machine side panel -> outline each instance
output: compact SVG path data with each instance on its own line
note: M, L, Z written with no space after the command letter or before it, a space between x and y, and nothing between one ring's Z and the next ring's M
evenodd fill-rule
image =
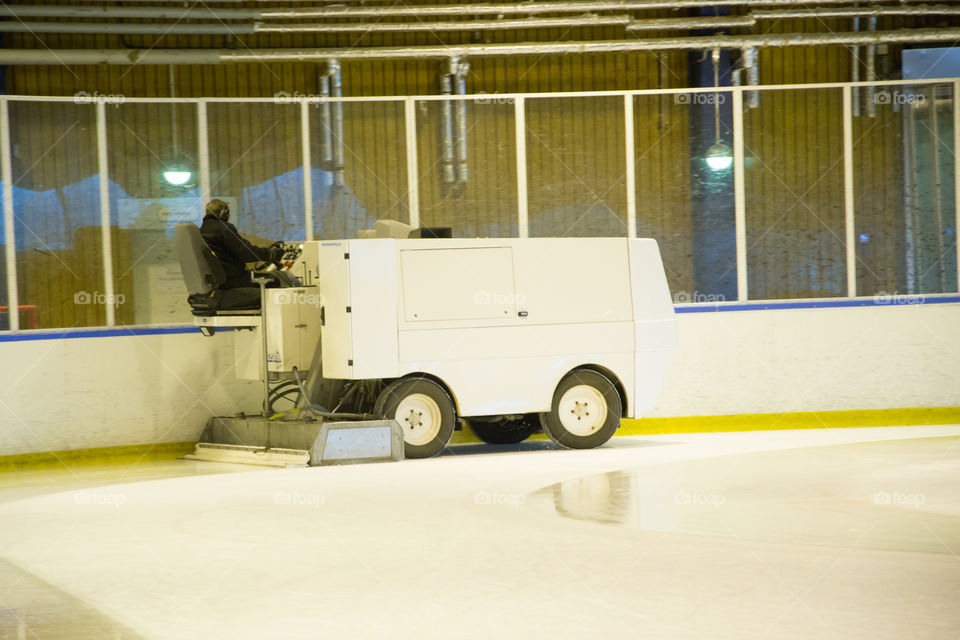
M398 293L397 257L396 242L390 239L368 239L350 242L350 316L354 364L351 377L358 379L389 378L398 377L398 321L397 317Z
M633 318L626 239L603 238L537 238L519 242L515 247L518 310L526 312L525 321L530 324L564 324L629 321ZM624 349L630 349L632 345L624 345Z
M459 249L407 249L400 252L401 262L404 321L411 322L512 318L516 315L514 283L513 250L509 247L467 247Z
M623 239L539 238L499 240L504 245L511 246L515 288L515 313L487 317L411 320L408 312L400 314L399 358L401 375L419 370L438 376L450 386L462 415L491 415L501 413L522 413L549 410L557 383L569 370L582 365L598 365L610 369L624 384L628 407L633 405L635 336L627 240ZM497 269L472 269L469 280L471 297L475 292L511 294L510 282ZM444 277L423 269L417 280L426 286L442 281ZM508 265L508 254L499 255L486 248L487 255L501 267ZM454 258L457 250L444 248ZM403 248L412 241L400 241ZM478 250L466 247L464 253Z
M348 309L351 305L349 277L350 273L349 254L350 249L348 241L320 242L317 252L317 267L316 271L319 290L324 299L323 311L324 323L321 329L322 366L324 377L345 379L353 377L353 346L351 332L351 319Z
M658 246L654 239L630 239L629 243L630 251L630 273L633 295L636 352L635 357L635 393L636 401L629 412L628 417L641 417L641 413L653 409L660 394L677 346L677 322Z

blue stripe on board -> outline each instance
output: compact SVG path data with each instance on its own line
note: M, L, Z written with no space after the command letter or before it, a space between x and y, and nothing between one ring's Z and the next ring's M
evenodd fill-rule
M903 295L894 296L894 300L869 298L857 299L829 299L798 301L778 301L746 303L699 304L695 305L675 305L675 313L701 313L790 309L832 308L878 306L888 307L910 305L960 303L960 295L929 297ZM145 327L78 329L65 329L44 331L8 332L0 331L0 342L8 342L42 340L158 335L199 333L199 327L191 325L177 325L164 327ZM217 327L217 331L232 331L232 327Z
M70 329L64 330L55 330L39 332L0 332L0 342L71 339L78 338L90 338L159 335L195 333L199 333L199 328L191 325L179 325L181 326L128 328L110 328L75 330ZM220 330L232 328L217 328Z
M828 299L799 301L778 301L747 303L733 303L690 305L675 305L675 313L705 313L714 312L794 309L829 308L879 306L889 307L911 305L956 303L960 302L960 296L949 296L927 297L920 295L899 295L885 298L841 299L832 300Z

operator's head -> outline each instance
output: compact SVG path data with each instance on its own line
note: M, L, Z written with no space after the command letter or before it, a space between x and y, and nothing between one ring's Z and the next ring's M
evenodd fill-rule
M228 203L220 199L213 199L208 202L205 208L205 215L211 215L217 217L226 223L229 219L230 209Z

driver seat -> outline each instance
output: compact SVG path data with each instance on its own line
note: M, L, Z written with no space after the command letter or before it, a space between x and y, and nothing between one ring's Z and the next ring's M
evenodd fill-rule
M189 296L188 301L194 316L232 315L254 315L260 312L260 291L255 288L219 289L226 279L225 273L220 262L204 240L199 227L193 223L185 222L175 225L175 237L180 267Z

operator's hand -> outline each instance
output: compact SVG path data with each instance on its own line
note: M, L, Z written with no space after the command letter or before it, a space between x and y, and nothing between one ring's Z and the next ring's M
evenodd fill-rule
M270 250L270 262L274 263L279 265L284 253L285 253L284 247L280 246L273 246Z

